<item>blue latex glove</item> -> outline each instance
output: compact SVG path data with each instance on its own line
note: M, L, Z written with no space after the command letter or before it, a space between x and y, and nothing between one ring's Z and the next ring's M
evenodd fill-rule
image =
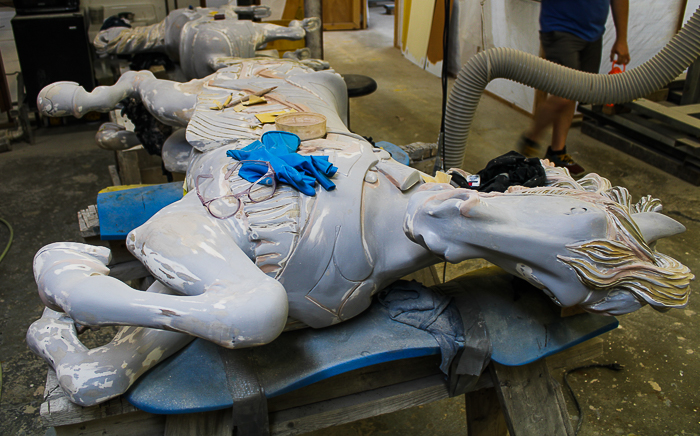
M276 174L277 181L288 184L306 195L315 196L315 187L317 181L325 190L333 190L336 186L328 179L337 172L337 168L330 163L327 156L302 156L295 152L301 142L297 135L288 132L278 131L264 133L260 141L256 141L240 150L229 150L226 155L237 160L257 160L269 162ZM267 171L267 166L253 163L244 163L239 171L239 176L250 182L257 182Z

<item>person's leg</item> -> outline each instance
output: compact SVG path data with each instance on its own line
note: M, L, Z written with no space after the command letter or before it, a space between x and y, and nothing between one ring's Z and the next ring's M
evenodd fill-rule
M576 106L576 102L559 97L551 96L547 101L554 112L553 119L553 128L551 149L554 151L559 151L563 150L566 144L566 140L573 118ZM581 44L581 49L577 52L578 58L578 66L571 66L582 71L597 74L600 68L602 45L602 39L592 43L578 44L570 44L570 47L577 48Z
M573 176L579 175L584 173L585 169L571 158L568 154L566 148L566 141L576 107L576 102L557 97L559 101L559 112L557 117L553 123L552 143L544 156L558 166L567 168ZM602 39L591 43L578 38L570 42L570 46L575 48L578 59L578 65L576 68L582 71L595 74L599 73L602 48Z
M546 100L537 107L531 128L524 134L525 137L536 142L540 140L545 129L552 125L554 126L552 141L552 145L561 143L560 147L555 149L559 150L564 146L568 130L568 126L570 126L575 108L575 102L556 96L549 96Z
M531 127L522 136L518 145L519 151L526 155L535 154L538 144L545 130L550 126L554 126L553 137L553 145L556 141L557 146L563 148L573 115L572 107L575 108L575 103L557 96L550 96L545 101L536 107ZM575 69L580 68L575 36L562 32L547 32L539 34L546 60Z
M553 126L551 146L550 146L553 151L560 151L564 149L566 145L566 141L573 118L576 106L576 102L574 101L555 96L551 96L548 101L552 99L551 106L556 107L556 112L553 118L552 126Z

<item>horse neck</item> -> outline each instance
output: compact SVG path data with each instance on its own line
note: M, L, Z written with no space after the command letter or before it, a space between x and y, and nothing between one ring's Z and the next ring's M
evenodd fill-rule
M409 239L403 229L407 205L414 190L410 190L405 193L400 192L384 177L380 176L380 187L365 190L366 194L364 198L363 212L365 240L375 263L374 271L380 280L393 280L439 262L439 258L425 248Z

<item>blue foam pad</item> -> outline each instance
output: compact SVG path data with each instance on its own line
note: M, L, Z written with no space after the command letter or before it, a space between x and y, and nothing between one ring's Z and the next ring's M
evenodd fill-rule
M246 350L225 350L199 338L146 374L127 392L126 397L137 408L151 413L168 414L201 412L232 407L233 401L227 389L224 367L220 353L233 353L248 352L254 362L259 380L268 399L345 372L385 362L440 353L437 343L430 333L390 320L386 308L375 302L370 309L356 318L325 329L307 329L284 333L270 344ZM565 318L559 317L559 309L541 291L531 288L515 291L510 284L510 276L504 273L486 282L474 280L464 282L464 296L472 299L482 309L493 347L492 360L505 365L522 365L555 353L615 328L619 324L615 318L589 314L582 314Z
M182 198L183 194L183 182L175 182L166 184L144 186L112 192L99 193L97 197L97 206L100 225L101 240L114 240L125 239L128 233L135 228L143 224L157 212L164 207Z
M375 147L379 147L389 152L393 159L403 164L408 166L410 163L410 158L406 152L395 144L385 141L379 141L375 143Z

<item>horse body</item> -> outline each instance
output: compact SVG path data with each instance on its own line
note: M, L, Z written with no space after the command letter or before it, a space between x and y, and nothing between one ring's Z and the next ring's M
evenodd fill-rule
M268 23L260 23L247 20L238 20L236 10L242 8L226 5L219 8L207 8L179 9L172 11L162 22L152 25L132 28L116 27L106 29L97 34L93 43L98 54L132 54L154 52L166 53L170 59L179 63L187 79L202 78L225 66L229 59L252 58L256 56L256 50L262 48L269 42L281 39L297 41L304 38L307 32L314 32L320 30L320 20L316 18L308 18L301 20L292 20L287 27ZM309 64L318 65L323 64L317 61ZM224 19L214 19L215 15Z
M143 293L109 276L109 250L84 244L60 243L45 247L35 256L34 269L40 295L47 307L43 317L32 325L26 337L31 348L56 368L60 384L77 404L92 405L123 393L140 375L198 336L228 348L248 347L272 342L292 320L318 329L352 318L366 309L375 293L398 278L442 260L453 262L482 257L535 285L562 306L580 305L590 311L615 314L633 311L647 303L659 308L687 305L689 270L651 251L642 234L663 237L679 231L673 221L655 212L657 203L648 199L633 206L621 190L611 189L608 181L592 174L576 183L566 171L547 167L550 187L513 190L503 194L484 194L443 184L424 183L418 171L404 167L345 128L347 101L343 81L333 72L318 72L293 61L243 60L206 78L181 85L155 79L144 72L127 75L114 86L87 93L75 85L60 83L44 88L37 103L45 113L79 115L91 110L111 108L126 96L138 96L155 117L188 128L172 136L163 150L166 163L171 155L187 156L186 196L163 209L127 236L127 248L145 265L157 281ZM306 196L287 186L278 186L274 196L257 204L244 199L236 215L223 219L213 216L203 203L251 184L235 175L225 177L234 162L225 151L245 147L268 129L256 121L255 114L271 108L326 114L330 132L326 138L302 142L299 154L325 155L337 168L332 192L317 188L315 196ZM125 325L111 344L89 351L78 340L73 322L88 326ZM230 108L220 109L216 103L272 86L266 108L251 106L238 112ZM636 264L642 265L644 280L636 277ZM652 213L655 220L633 218ZM645 228L676 230L645 232ZM206 175L206 184L197 184Z

